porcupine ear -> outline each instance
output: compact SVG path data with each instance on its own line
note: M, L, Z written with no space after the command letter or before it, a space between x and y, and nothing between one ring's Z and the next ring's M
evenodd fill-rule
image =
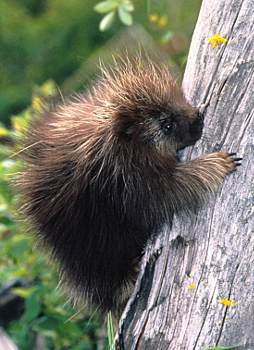
M125 113L117 112L117 114L113 120L112 128L115 135L122 138L127 140L129 139L137 132L136 119L130 112L129 114Z

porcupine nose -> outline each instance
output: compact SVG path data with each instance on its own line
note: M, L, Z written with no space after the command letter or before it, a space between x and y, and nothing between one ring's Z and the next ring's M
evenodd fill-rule
M201 125L203 126L204 124L204 117L202 113L198 111L196 113L196 119L199 120Z
M193 114L191 118L192 119L192 123L198 125L203 126L204 121L204 117L202 113L197 110L193 113Z
M203 114L198 111L196 111L193 118L193 122L192 122L191 126L195 128L200 129L202 130L204 125L204 118Z
M195 141L199 140L202 134L202 132L204 124L204 118L203 114L198 111L196 111L193 116L192 118L192 122L190 125L190 129L189 129L191 137L193 138L193 141Z

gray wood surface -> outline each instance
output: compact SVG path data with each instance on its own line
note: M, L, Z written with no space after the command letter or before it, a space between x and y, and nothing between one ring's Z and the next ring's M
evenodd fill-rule
M16 346L12 341L5 331L0 326L0 350L18 350L18 348Z
M119 349L184 350L205 349L210 347L242 344L235 349L254 349L254 0L204 0L193 37L183 84L186 99L194 106L198 106L205 114L205 126L202 139L190 150L186 150L183 155L184 159L194 158L202 154L220 151L236 152L238 157L243 157L242 165L226 179L220 192L206 204L197 216L176 218L171 232L165 227L154 243L148 245L135 291L128 304L120 322L117 338L119 343ZM208 42L209 38L218 32L229 41L223 44L219 44L213 49ZM235 306L226 306L218 301L223 298L236 302ZM195 286L192 290L188 288L191 283ZM183 239L176 238L180 235Z

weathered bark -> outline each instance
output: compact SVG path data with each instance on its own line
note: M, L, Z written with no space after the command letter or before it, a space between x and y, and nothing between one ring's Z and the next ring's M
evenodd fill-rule
M135 349L180 350L204 349L210 347L242 344L236 349L254 349L254 182L254 14L254 0L204 0L193 38L183 85L187 100L194 106L198 106L205 112L205 126L202 139L193 149L185 152L184 158L196 157L202 154L217 151L237 152L237 156L243 157L242 166L225 180L222 191L206 205L197 215L190 218L177 218L171 231L166 227L153 244L149 244L142 264L141 273L135 291L128 304L120 322L118 333L119 348L129 350ZM229 41L212 49L208 38L218 32ZM224 298L237 301L235 306L225 306L217 301ZM195 285L194 289L187 289L191 282Z
M18 350L18 349L15 345L10 338L0 326L0 350Z

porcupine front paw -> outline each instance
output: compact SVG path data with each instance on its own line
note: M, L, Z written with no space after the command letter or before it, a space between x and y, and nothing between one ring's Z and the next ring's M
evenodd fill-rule
M218 157L223 159L224 162L220 164L224 166L224 169L226 174L229 174L235 171L237 167L241 165L242 158L238 157L233 157L237 154L236 153L232 153L220 152L221 153L217 153L217 155Z

